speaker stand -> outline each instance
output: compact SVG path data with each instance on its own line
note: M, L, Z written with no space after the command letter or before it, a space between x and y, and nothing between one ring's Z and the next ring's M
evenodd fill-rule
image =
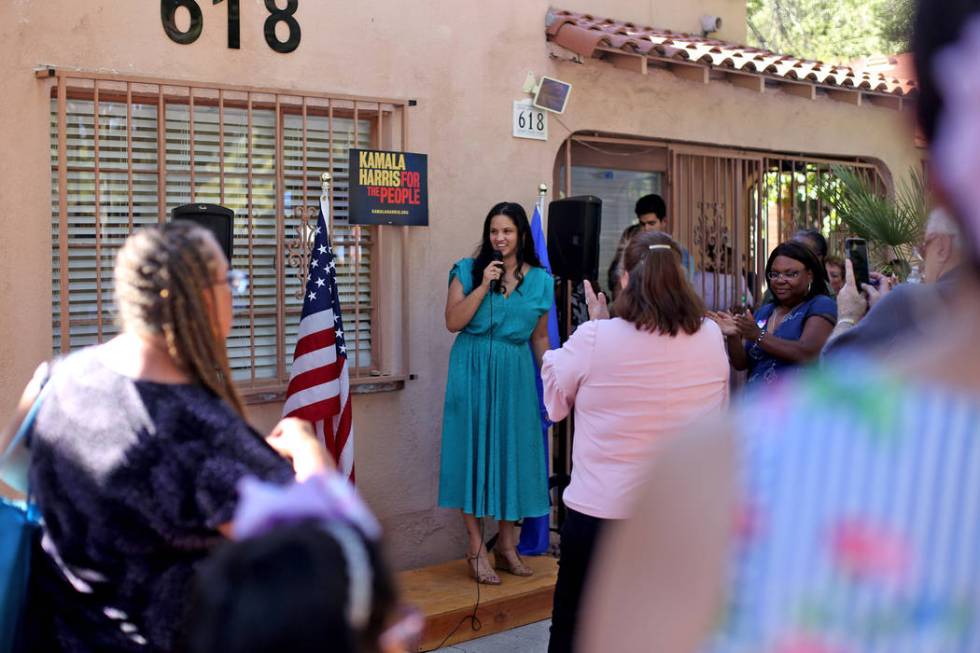
M549 488L555 488L555 499L557 524L560 529L566 516L566 507L563 500L563 492L570 482L571 464L570 454L574 430L574 418L572 412L566 418L554 424L552 434L552 474L549 480ZM556 307L560 345L567 341L571 333L572 319L571 307L572 281L565 279L556 279Z

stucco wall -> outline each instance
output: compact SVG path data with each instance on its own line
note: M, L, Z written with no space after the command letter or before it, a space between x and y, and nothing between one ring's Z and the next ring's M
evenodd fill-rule
M414 379L399 392L357 396L353 405L360 489L388 527L388 546L399 568L450 558L462 553L463 535L457 514L435 508L442 401L451 336L442 324L447 272L453 261L472 252L486 209L501 198L532 204L538 182L550 182L557 150L571 131L590 130L784 151L878 157L891 171L900 173L918 160L899 113L882 108L849 106L826 98L810 101L778 92L759 94L724 83L698 84L655 69L646 77L593 60L580 65L550 57L543 32L547 1L511 0L491 5L434 0L407 3L387 0L370 3L303 2L297 16L304 33L299 50L285 56L268 49L260 30L266 14L262 0L242 0L241 50L226 49L225 6L201 2L205 17L204 35L193 45L181 46L167 39L160 25L158 4L125 1L15 0L0 6L0 72L5 83L0 113L0 410L6 415L35 365L51 354L49 87L31 73L37 64L137 75L368 96L416 98L419 105L408 109L408 150L429 153L430 227L411 230L409 245L412 316L408 328ZM575 85L567 114L551 121L549 142L514 139L510 134L511 106L528 70L565 79ZM702 13L745 12L743 3L705 0L704 11L685 1L650 3L650 17L625 15L630 2L596 0L582 6L593 13L657 24L660 15L674 27ZM278 419L279 405L266 403L249 409L257 426L268 428Z

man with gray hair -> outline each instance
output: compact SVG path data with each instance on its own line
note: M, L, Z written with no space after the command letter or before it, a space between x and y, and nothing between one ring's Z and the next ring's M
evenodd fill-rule
M963 262L961 250L961 238L958 226L944 209L935 209L930 214L921 250L924 261L923 279L925 283L935 283L946 276Z
M919 249L924 261L923 284L902 284L884 295L868 310L867 301L856 288L849 260L846 284L838 296L838 324L821 353L822 357L856 354L886 357L900 351L899 344L905 337L925 334L937 318L948 310L963 258L959 228L944 210L937 208L930 213L924 240ZM866 286L865 291L872 295L878 291Z

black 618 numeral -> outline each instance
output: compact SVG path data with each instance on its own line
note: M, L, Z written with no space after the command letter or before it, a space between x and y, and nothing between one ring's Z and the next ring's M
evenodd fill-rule
M179 44L191 44L199 38L203 29L203 14L197 0L160 0L161 20L165 31L169 38ZM264 33L267 44L276 52L287 53L294 51L299 46L301 34L300 27L294 16L298 8L298 0L287 0L286 9L279 9L276 4L276 0L264 0L269 14L264 25ZM240 0L228 0L228 47L232 49L240 49ZM181 31L176 24L176 12L181 7L186 8L190 14L190 25L186 31ZM276 34L276 25L280 22L285 22L289 31L286 41L280 41ZM213 5L219 4L225 0L212 0Z
M298 7L298 0L287 0L287 7L281 10L277 7L276 0L265 0L265 5L270 14L264 24L264 33L267 44L275 51L282 53L288 53L293 51L298 47L301 36L300 25L293 16ZM288 38L283 42L279 41L276 32L276 24L280 22L285 22L289 30Z
M161 0L160 9L163 26L170 39L180 44L190 44L197 40L203 30L203 16L199 5L193 0ZM176 23L176 12L179 7L184 7L189 11L191 18L190 25L187 31L181 32Z

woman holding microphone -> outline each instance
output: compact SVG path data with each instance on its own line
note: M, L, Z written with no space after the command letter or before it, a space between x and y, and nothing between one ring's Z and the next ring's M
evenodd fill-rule
M462 258L451 269L445 316L448 330L458 334L451 351L443 419L439 506L461 509L469 540L467 555L470 574L481 584L500 584L500 580L489 563L479 520L487 516L499 519L499 536L495 551L495 567L523 577L533 573L516 552L515 520L547 514L549 507L545 456L541 434L534 365L527 348L530 341L539 364L548 347L547 314L553 302L553 281L536 256L526 212L518 203L502 202L492 207L484 221L482 242L474 258Z

